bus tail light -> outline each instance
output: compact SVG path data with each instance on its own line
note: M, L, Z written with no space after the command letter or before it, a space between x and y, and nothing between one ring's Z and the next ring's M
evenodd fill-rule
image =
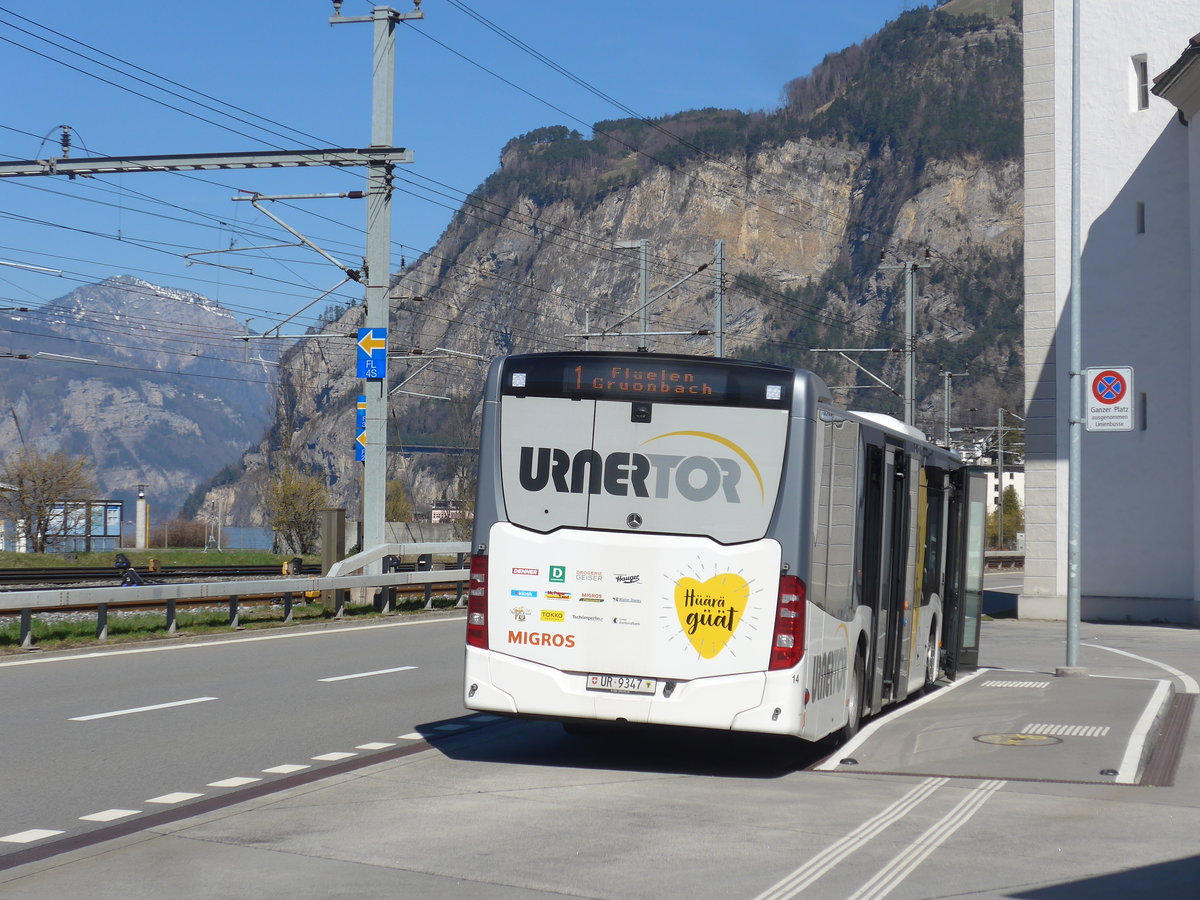
M468 646L484 649L489 647L487 624L487 583L488 557L484 555L474 555L471 560L470 581L467 616L467 630L466 641Z
M785 575L780 578L778 602L769 666L769 670L779 670L794 667L804 655L806 586L798 576Z

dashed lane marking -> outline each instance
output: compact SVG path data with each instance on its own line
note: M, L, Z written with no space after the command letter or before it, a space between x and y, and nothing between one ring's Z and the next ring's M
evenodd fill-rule
M114 808L91 814L79 817L80 821L103 822L110 822L133 815L139 814L141 810L135 810Z
M267 774L290 774L311 768L309 765L293 764L284 764L261 770Z
M204 793L182 792L175 792L146 800L145 802L167 805L175 804L204 796Z
M350 758L359 754L351 752L333 752L315 756L311 758L315 761L336 761Z
M1 842L25 844L62 834L65 833L57 830L39 829L31 829L29 830L0 837Z
M390 748L395 746L395 743L383 742L371 742L363 745L359 745L355 748L359 750L369 751L380 750Z
M398 736L398 739L402 740L419 741L424 739L424 736L416 732L410 732L410 733Z
M200 697L140 707L106 712L69 718L69 721L77 721L82 722L163 709L195 704L217 700L217 697Z
M416 666L403 666L394 668L329 677L318 679L319 682L325 683L336 682L353 679L363 678L406 671L416 669Z
M261 781L261 778L253 777L233 777L209 783L207 786L211 787L226 788L234 788Z

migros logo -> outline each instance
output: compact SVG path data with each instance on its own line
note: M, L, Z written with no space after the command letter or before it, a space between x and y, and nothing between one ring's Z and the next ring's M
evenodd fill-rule
M523 490L537 492L551 486L558 493L583 493L663 499L678 497L695 502L703 502L719 495L726 503L741 504L739 489L746 468L757 481L761 499L766 499L763 478L753 459L737 444L719 435L696 431L674 431L649 439L644 444L673 437L693 437L711 441L733 452L737 457L614 452L603 456L594 449L584 449L572 454L561 448L523 446L520 450L519 479Z

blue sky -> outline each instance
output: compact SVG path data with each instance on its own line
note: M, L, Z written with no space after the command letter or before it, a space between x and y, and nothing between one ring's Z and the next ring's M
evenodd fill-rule
M496 168L499 150L509 138L538 127L561 123L578 129L625 114L520 50L468 15L472 10L643 116L709 106L754 110L775 108L786 81L808 73L823 56L871 35L917 1L857 0L830 4L813 0L667 0L584 3L573 0L423 0L424 20L401 27L398 33L395 144L414 150L394 200L395 265L432 247L462 199ZM370 24L327 24L333 6L324 0L208 0L197 5L131 0L115 4L81 0L34 3L0 0L0 72L7 87L0 117L0 161L58 156L59 125L68 124L76 138L71 156L134 155L365 146L370 138ZM291 239L249 205L230 200L239 189L267 194L340 192L362 187L359 172L308 168L285 172L251 171L199 175L133 174L70 181L59 177L0 179L0 260L58 269L61 276L0 266L0 306L39 305L82 285L123 273L214 297L260 332L334 285L341 273L312 253L288 249L208 256L254 273L187 263L182 254ZM349 265L361 262L364 201L324 199L272 205L276 214ZM345 0L342 15L368 15L374 3ZM361 298L361 289L351 285L337 299ZM15 335L0 338L17 351ZM407 12L411 0L392 6Z

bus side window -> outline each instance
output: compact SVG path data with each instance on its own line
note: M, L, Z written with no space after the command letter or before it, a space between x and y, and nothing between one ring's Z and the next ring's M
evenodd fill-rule
M824 611L843 621L848 621L853 617L855 580L854 576L856 519L858 506L858 479L857 474L859 431L859 423L843 420L823 423L824 450L819 483L819 498L810 597Z

